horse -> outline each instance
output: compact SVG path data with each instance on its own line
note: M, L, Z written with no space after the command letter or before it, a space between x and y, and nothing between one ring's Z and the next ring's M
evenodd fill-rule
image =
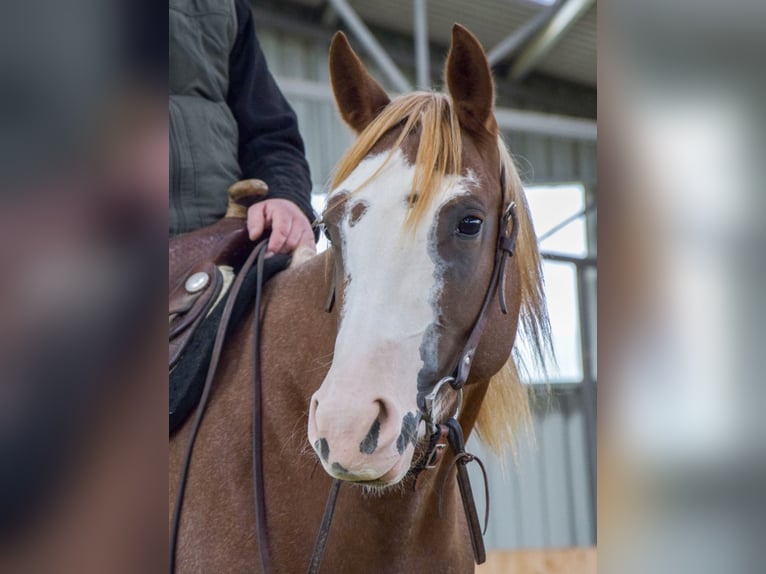
M541 356L549 333L539 253L520 178L499 132L494 113L494 83L483 47L469 31L456 23L445 65L446 92L416 92L391 98L370 75L342 33L335 34L329 52L330 79L338 111L358 137L336 167L322 219L331 247L322 253L292 265L265 285L262 306L232 331L223 353L191 462L180 523L176 566L178 572L261 572L261 550L268 554L274 572L299 572L307 568L333 480L342 481L322 563L322 572L473 572L474 564L469 531L448 454L422 472L413 472L428 451L429 427L455 413L466 438L475 430L489 447L502 450L529 418L529 403L512 353L518 329ZM255 367L261 369L263 475L268 549L259 548L255 525L252 462L252 378ZM514 204L515 251L502 268L497 297L491 296L499 239L512 223L501 216ZM189 421L169 440L171 514L190 426ZM435 397L435 384L448 378L459 358L464 363L465 387L460 393L444 386ZM260 319L260 366L253 365L251 320ZM481 318L480 340L467 359L460 354ZM433 406L426 418L422 402L430 397Z

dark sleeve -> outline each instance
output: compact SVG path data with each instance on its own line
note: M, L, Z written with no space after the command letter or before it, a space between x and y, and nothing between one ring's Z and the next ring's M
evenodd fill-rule
M296 115L282 94L270 72L255 33L252 13L246 0L235 0L238 25L237 37L229 61L229 86L227 102L238 124L239 134L238 158L244 179L257 178L264 180L269 186L268 197L288 199L298 205L312 222L315 218L310 199L312 185L303 142L299 132Z

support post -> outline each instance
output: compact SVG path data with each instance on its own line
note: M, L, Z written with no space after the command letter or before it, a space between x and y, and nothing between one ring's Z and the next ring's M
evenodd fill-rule
M490 66L494 66L502 60L508 57L514 56L516 52L524 46L556 13L561 7L565 0L557 0L557 2L548 8L537 13L526 22L497 44L487 53L487 58Z
M531 72L550 51L573 24L594 4L595 0L566 0L557 10L553 16L532 39L528 42L523 50L515 60L511 70L511 77L518 80L522 79Z
M429 89L431 84L430 75L429 39L428 35L427 14L426 6L427 0L413 0L414 18L414 38L415 46L416 66L417 88L423 90Z

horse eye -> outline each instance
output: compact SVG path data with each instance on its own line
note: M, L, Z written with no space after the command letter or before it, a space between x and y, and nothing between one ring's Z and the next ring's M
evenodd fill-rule
M457 231L462 235L469 236L476 236L480 232L483 221L480 218L472 216L467 216L461 220L457 227Z

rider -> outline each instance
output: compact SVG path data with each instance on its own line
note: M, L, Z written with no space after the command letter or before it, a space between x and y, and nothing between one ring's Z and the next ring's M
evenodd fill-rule
M170 0L170 235L186 232L214 223L225 214L227 203L227 189L238 180L256 178L264 180L270 188L266 198L249 207L247 224L251 239L256 240L267 230L272 230L267 251L274 253L290 253L300 245L315 250L311 223L315 216L310 202L311 179L295 114L282 94L269 71L255 32L252 15L247 0Z

